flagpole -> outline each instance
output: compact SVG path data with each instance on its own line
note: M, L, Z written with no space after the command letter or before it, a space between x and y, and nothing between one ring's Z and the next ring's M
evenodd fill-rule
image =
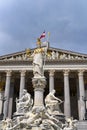
M46 59L47 50L49 46L49 43L50 33L49 31L46 39L45 35L45 31L41 34L40 39L42 39L44 37L45 38L47 43L47 48L46 46L44 55L43 66L43 72L44 70Z
M50 32L48 32L47 38L47 42L49 42L50 36Z
M46 47L44 59L44 62L43 65L44 63L43 70L44 71L46 59L47 49Z

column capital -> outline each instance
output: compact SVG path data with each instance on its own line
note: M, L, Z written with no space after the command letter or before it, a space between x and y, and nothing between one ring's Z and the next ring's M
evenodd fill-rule
M65 75L69 75L70 70L63 70L64 74Z
M83 75L85 70L78 70L78 75Z
M21 70L20 72L21 76L25 76L26 70Z
M8 71L5 71L7 76L11 76L12 71L10 70L6 70Z
M55 70L49 70L49 76L54 76Z

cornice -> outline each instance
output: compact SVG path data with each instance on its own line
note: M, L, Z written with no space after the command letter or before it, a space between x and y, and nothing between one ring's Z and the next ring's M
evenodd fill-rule
M4 60L2 59L7 58L9 57L21 55L26 53L26 48L25 50L13 53L5 55L0 56L0 60ZM34 51L35 48L29 49L31 50L31 52Z
M46 65L52 65L50 64L55 65L59 64L57 65L66 64L70 64L68 65L72 64L70 65L75 64L86 64L87 66L87 60L70 60L66 59L68 60L46 60Z
M16 65L32 65L32 60L28 61L28 60L23 61L23 60L16 61L12 60L14 61L10 60L12 61L6 60L3 61L2 59L0 62L0 65L10 65L8 66L13 65L13 66Z
M87 60L69 60L67 59L63 60L65 59L60 60L59 58L59 60L55 60L49 59L51 60L47 60L45 61L45 65L55 65L68 64L70 65L74 64L78 65L76 64L84 64L82 65L86 64L87 66ZM1 60L0 62L0 66L5 65L10 65L8 66L13 65L32 65L32 59L30 60L17 60L19 61L15 60Z
M52 50L65 53L72 54L80 56L84 56L87 57L87 54L76 52L68 50L62 49L51 47L48 49Z

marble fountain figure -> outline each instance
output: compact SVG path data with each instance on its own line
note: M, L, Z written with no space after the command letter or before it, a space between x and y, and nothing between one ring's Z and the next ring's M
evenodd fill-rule
M33 75L32 82L34 90L34 102L33 99L32 100L31 96L24 88L23 93L23 94L21 98L20 99L16 99L16 111L13 116L13 119L11 119L7 118L0 123L0 130L76 130L75 124L74 126L73 124L73 120L69 120L65 118L64 114L61 112L60 108L60 104L63 103L59 98L55 97L55 90L52 91L46 96L45 101L45 105L43 100L44 100L43 96L44 92L44 88L46 87L46 79L44 75L44 70L43 68L45 64L44 63L48 47L49 46L43 46L39 38L39 42L37 42L37 47L34 51L32 55L33 59ZM63 123L62 121L63 119Z
M16 113L15 114L25 113L26 112L31 110L32 108L33 103L33 99L31 99L31 95L28 93L26 89L23 89L23 96L19 99L16 98Z

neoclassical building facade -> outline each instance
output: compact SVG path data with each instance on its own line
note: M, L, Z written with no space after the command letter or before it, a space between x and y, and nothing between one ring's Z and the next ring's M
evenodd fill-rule
M84 119L85 109L85 104L84 99L87 95L87 56L86 54L82 54L70 51L63 50L49 47L49 48L46 55L44 63L44 72L46 79L47 83L46 87L44 91L44 98L50 92L54 89L56 90L56 96L63 100L64 101L60 106L62 110L67 117L71 117L72 116L77 119L82 120ZM23 89L25 88L31 95L33 99L34 97L34 91L32 85L33 70L32 61L32 56L34 49L26 49L26 50L19 52L2 56L0 56L0 114L4 113L3 114L4 118L8 117L11 118L13 113L16 111L16 98L18 98L22 96Z

